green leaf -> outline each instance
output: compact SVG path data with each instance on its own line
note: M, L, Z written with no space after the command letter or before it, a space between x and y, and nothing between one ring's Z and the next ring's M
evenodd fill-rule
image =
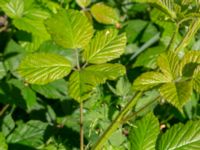
M45 21L46 26L48 31L51 35L52 39L59 45L65 48L73 48L75 49L80 48L84 48L89 42L93 35L93 28L90 22L88 19L86 19L88 18L78 11L74 10L61 10L56 14L55 14L50 18Z
M175 80L176 80L178 76L179 77L180 77L179 66L180 63L179 60L178 56L173 52L169 51L168 53L161 54L158 58L157 63L160 69L165 75L166 76L172 80L170 81Z
M3 11L7 13L6 14L12 18L15 18L22 17L22 16L24 12L24 0L11 0L3 6L2 7Z
M68 97L67 88L67 83L64 79L60 79L60 80L55 81L45 85L33 85L31 86L33 90L47 98L52 99L63 99Z
M63 57L59 55L55 54L47 53L34 53L36 54L31 54L25 57L22 61L18 69L18 73L24 78L25 78L26 82L33 84L45 84L51 82L55 80L60 79L69 74L71 70L71 65L69 61Z
M170 82L172 83L167 83L161 86L161 88L159 90L162 97L167 101L176 107L180 110L181 110L184 104L186 104L190 97L191 97L192 93L192 82L190 81L182 81L180 82L175 82L177 83Z
M9 143L15 143L30 146L35 148L42 145L43 143L44 133L47 127L47 124L40 121L32 121L34 120L30 121L25 124L21 124L8 136L7 141Z
M125 30L126 31L127 39L128 43L131 43L136 40L148 24L148 22L143 20L139 20L138 19L134 20L131 20L127 22L127 26Z
M0 150L8 150L8 145L6 144L6 140L2 132L0 132Z
M45 9L35 1L19 0L11 0L7 2L1 5L0 5L5 12L9 17L13 18L13 22L14 26L20 30L22 30L31 34L31 39L30 41L24 40L26 41L19 39L19 40L22 46L28 51L34 51L39 47L41 43L49 39L50 39L50 35L48 34L44 25L43 21L49 16L50 12Z
M199 93L200 93L200 66L199 66L195 69L192 79L193 88Z
M2 79L5 75L6 77L6 70L4 66L3 62L0 62L0 79Z
M160 139L158 139L158 150L199 150L200 148L200 125L199 127L200 121L190 121L185 124L186 125L181 124L177 124L175 125L171 128L167 130L167 132L162 135Z
M90 43L86 48L83 55L84 55L84 58L87 62L95 64L99 64L104 63L117 58L124 53L126 42L126 36L127 35L123 34L118 35L118 31L114 29L105 29L105 30L97 32L95 36L91 41Z
M184 68L187 64L192 64L190 63L196 64L200 64L200 51L190 51L186 53L183 58L180 64L180 69L181 67L180 71L182 72Z
M158 7L156 8L158 8L172 18L176 18L175 4L174 0L158 0L160 1L156 0L134 0L132 1L143 3L149 3L154 5Z
M136 121L134 125L134 126L130 132L129 138L130 140L131 145L130 149L137 150L155 150L155 146L157 137L159 133L159 123L157 118L151 113L150 113L141 119Z
M164 75L164 74L157 72L148 72L144 73L140 76L134 81L133 86L134 89L144 91L154 87L163 83L165 83L170 82L170 78L169 77Z
M101 65L96 65L90 66L80 71L76 71L70 76L69 85L69 95L73 98L79 102L80 102L88 98L93 90L97 85L105 83L106 80L114 80L118 77L124 75L126 71L125 72L125 67L119 64L99 64Z
M91 0L76 0L76 2L80 7L85 8L91 3Z
M15 127L15 123L13 119L11 114L9 114L5 116L2 120L2 124L1 129L4 135L7 136L12 132Z
M165 47L162 45L158 45L160 46L153 47L146 50L138 56L133 66L134 67L142 66L146 68L156 69L157 65L157 59L159 56L159 55L165 51Z
M94 17L99 23L108 24L117 24L119 20L119 16L116 10L111 7L108 6L103 3L99 2L101 3L94 4L91 8L91 12Z

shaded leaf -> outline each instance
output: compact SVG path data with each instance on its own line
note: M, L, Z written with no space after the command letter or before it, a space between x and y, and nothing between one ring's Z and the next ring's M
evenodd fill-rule
M199 127L200 121L190 121L185 124L186 125L181 124L177 124L172 127L173 128L168 129L166 133L164 133L161 137L161 139L158 139L158 150L199 150L200 148L200 125Z
M69 61L63 57L59 55L55 54L47 53L38 53L34 54L31 54L25 57L22 61L18 69L18 73L24 78L25 78L26 82L33 84L45 84L51 82L55 80L60 79L69 74L71 70L71 65Z
M114 29L105 29L105 30L97 32L95 36L90 43L86 48L84 52L84 58L87 62L91 63L96 64L104 63L119 57L124 53L126 42L126 38L125 34L122 34L118 35L118 31Z
M200 65L199 68L198 66L194 72L192 79L193 88L199 93L200 93Z
M61 10L56 14L54 14L51 18L47 19L45 23L48 31L51 35L52 39L59 45L65 48L73 48L75 49L80 48L84 48L89 42L93 35L93 28L87 17L82 14L81 12L74 10Z
M9 143L16 143L29 146L35 147L35 148L43 144L44 133L47 127L47 124L40 121L32 121L34 120L30 121L25 124L21 124L15 129L13 133L8 136L7 141Z
M113 8L108 6L103 3L96 3L98 4L94 4L91 8L91 12L94 17L99 23L108 24L117 24L119 20L119 17L117 11Z
M67 83L64 79L60 79L60 80L55 81L45 85L32 85L33 90L49 99L62 99L67 98L68 95L67 90Z
M131 147L130 149L139 150L155 150L155 146L157 137L159 133L159 123L157 118L151 113L149 113L149 114L145 116L141 119L136 121L134 124L134 126L130 132L129 139L130 139Z
M3 62L0 62L0 79L2 79L5 75L6 77L6 70L4 66Z

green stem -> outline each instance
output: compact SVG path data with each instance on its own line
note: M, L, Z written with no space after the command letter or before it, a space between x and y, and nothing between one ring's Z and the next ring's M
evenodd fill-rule
M192 22L190 26L188 31L181 42L179 44L175 50L175 52L178 52L184 49L190 42L192 38L196 33L198 30L200 26L200 20L199 18L195 18Z
M80 106L80 150L84 150L84 135L83 122L83 104L81 101Z
M123 109L118 115L115 119L106 130L102 135L98 141L96 142L92 148L92 150L101 150L103 145L104 145L104 144L116 129L122 124L124 116L126 116L129 111L133 108L142 95L144 93L140 92L138 93L134 97Z

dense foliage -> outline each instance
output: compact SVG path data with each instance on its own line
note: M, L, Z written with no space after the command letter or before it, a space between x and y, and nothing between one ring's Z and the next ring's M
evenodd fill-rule
M200 150L200 58L200 0L66 0L0 0L0 7L0 59L0 150L74 150L79 149L110 150Z

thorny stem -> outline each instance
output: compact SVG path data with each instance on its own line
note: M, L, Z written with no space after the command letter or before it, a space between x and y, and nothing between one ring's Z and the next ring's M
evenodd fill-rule
M81 102L80 105L80 150L84 150L84 136L83 123L83 102Z
M135 105L142 95L143 94L142 92L138 92L130 102L128 102L128 103L118 115L115 119L106 130L100 138L95 144L92 148L92 150L101 150L101 149L103 145L108 139L117 128L121 125L123 121L123 117L127 115L127 114Z

